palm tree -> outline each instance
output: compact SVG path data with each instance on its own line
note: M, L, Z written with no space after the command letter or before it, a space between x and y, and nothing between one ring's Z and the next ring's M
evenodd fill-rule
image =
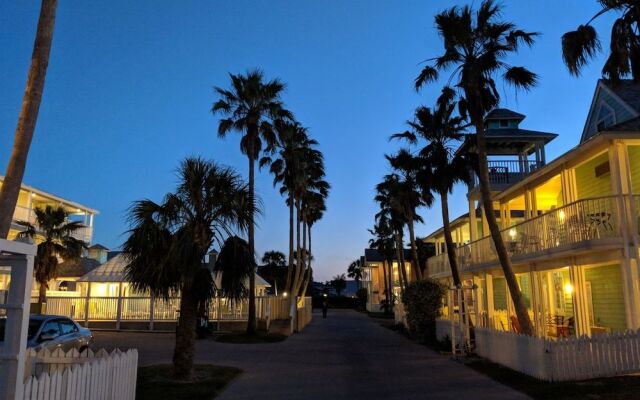
M334 276L330 282L330 284L336 291L338 296L341 296L342 291L346 289L346 279L345 274L339 274Z
M370 234L374 236L369 242L370 247L378 250L384 260L382 265L383 271L383 276L385 291L385 297L386 305L384 309L385 314L389 314L393 305L393 272L392 268L395 250L395 239L393 231L386 218L377 218L373 229L369 229Z
M362 264L360 258L350 263L347 269L347 275L349 278L353 278L356 282L358 289L360 288L360 282L363 277L364 273L364 267Z
M246 298L249 290L246 286L245 283L254 272L256 267L255 258L249 247L247 242L237 236L232 236L226 239L214 266L214 271L220 274L220 288L222 295L235 301L240 301Z
M308 232L308 261L307 272L303 283L301 297L305 297L313 273L312 264L313 257L312 248L312 229L313 225L322 219L323 215L326 210L325 200L327 198L320 193L313 192L314 195L310 197L306 205L305 219Z
M254 200L249 191L248 186L235 171L200 158L188 158L182 162L178 171L179 183L175 191L166 195L160 204L149 200L140 200L133 203L127 216L131 227L123 248L128 263L125 268L126 277L136 291L148 291L156 297L166 299L178 291L180 295L180 316L177 328L173 359L174 375L176 379L189 380L192 371L196 330L197 312L214 294L214 284L209 270L203 267L203 259L213 244L221 245L226 237L232 235L233 231L246 232L256 211Z
M408 284L408 277L405 264L404 256L403 231L407 221L400 201L401 197L400 192L401 190L400 179L397 174L389 174L384 177L383 181L376 186L376 192L375 201L380 205L380 210L375 216L377 224L388 225L393 234L395 245L396 258L398 265L400 280L400 287L402 291Z
M255 162L259 157L263 147L267 150L272 149L277 140L271 122L276 119L290 117L290 113L285 110L279 97L286 86L279 80L275 79L265 83L263 73L259 70L252 70L243 75L230 74L231 84L231 90L215 87L215 91L221 98L213 104L212 109L213 114L221 113L226 117L220 120L218 128L218 136L224 138L230 131L237 131L243 135L240 142L241 152L246 155L249 163L249 191L252 204L255 192L254 187ZM255 290L255 274L251 274L250 279L249 308L247 330L247 334L254 334L256 329ZM255 254L254 231L254 221L253 216L248 227L248 244Z
M563 60L572 75L578 76L582 68L601 48L597 33L591 23L600 16L614 11L620 15L614 22L612 27L608 58L603 67L602 72L603 77L616 81L630 74L635 81L640 81L640 3L636 0L597 0L602 9L591 18L586 24L578 26L576 30L565 33L562 37L562 52Z
M445 88L435 108L420 107L416 109L414 119L406 123L411 127L409 131L393 135L393 139L404 139L414 146L420 145L419 154L424 167L421 171L419 180L424 194L433 191L440 196L443 225L448 257L454 283L457 286L462 285L455 252L455 245L452 238L449 215L448 196L453 190L454 185L460 182L468 183L471 178L471 171L475 166L471 164L470 156L466 153L457 152L457 147L463 136L466 126L464 120L458 116L452 116L457 104L453 99L453 90Z
M418 174L422 168L422 159L415 157L406 149L401 149L395 156L385 156L389 162L391 166L400 176L398 198L396 199L399 203L406 222L410 238L410 245L414 269L417 280L422 280L423 276L422 269L419 263L415 235L415 222L423 222L422 218L416 212L417 208L424 206L430 207L433 203L433 194L429 191L420 191L419 185Z
M23 178L28 154L34 133L43 92L49 59L56 13L57 0L43 0L42 2L29 72L21 109L14 137L14 142L7 169L0 192L0 238L7 238L10 230L12 219L17 202Z
M272 250L265 252L261 260L263 265L259 267L259 274L274 285L274 292L277 297L279 288L285 287L287 271L287 258L283 252Z
M515 274L494 213L489 179L485 133L485 114L498 105L500 99L496 81L500 78L517 89L528 90L537 84L537 75L523 67L510 65L505 60L512 54L517 53L522 45L531 46L537 34L520 30L512 23L498 20L502 8L491 0L483 0L475 15L470 6L451 8L442 12L434 18L445 48L444 54L433 59L432 65L425 66L415 81L416 89L420 89L426 83L436 81L440 72L453 68L453 73L448 80L457 91L459 96L458 107L462 118L469 117L471 123L476 129L478 164L478 176L480 184L481 198L493 242L507 282L521 328L524 334L533 335L533 328Z
M42 311L42 306L46 301L46 293L49 281L57 277L57 269L59 262L59 258L69 261L78 260L82 254L82 250L86 247L86 243L72 236L83 227L82 223L68 220L69 214L61 207L54 208L48 205L44 208L35 208L35 225L24 221L17 222L26 229L19 233L19 237L29 237L38 243L36 256L34 262L34 272L35 278L39 285L38 309Z

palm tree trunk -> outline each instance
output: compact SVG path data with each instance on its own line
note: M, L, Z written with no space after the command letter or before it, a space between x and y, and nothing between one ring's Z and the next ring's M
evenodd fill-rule
M308 233L308 239L309 237L308 245L307 262L308 263L307 270L303 284L302 289L301 297L305 297L306 296L306 292L310 281L312 273L311 258L312 258L311 251L312 246L311 243L311 225L307 225Z
M400 274L400 281L401 279L400 285L403 292L408 284L407 275L405 266L404 261L404 251L401 234L398 232L396 235L396 250L398 263L398 267Z
M410 236L410 243L413 261L413 265L415 270L415 276L418 281L423 280L422 267L419 262L416 243L415 240L414 226L414 222L413 218L410 218L408 224L407 223Z
M481 195L484 211L492 238L495 245L497 255L502 267L520 326L522 333L528 335L533 335L534 332L532 323L522 296L511 262L507 249L503 240L501 234L495 215L493 208L493 200L491 194L488 167L486 143L484 132L484 118L476 118L477 146L479 162L479 176ZM478 116L483 114L476 112ZM477 110L482 108L476 107Z
M285 291L290 290L293 275L294 267L294 199L290 194L289 203L289 254L288 265L287 278L285 287Z
M49 59L56 13L57 0L43 0L41 7L36 35L32 54L32 58L20 113L15 133L13 147L2 187L0 189L0 238L7 238L9 233L23 178L28 154L35 128L43 92Z
M455 286L461 285L461 280L455 252L455 248L452 237L449 217L448 202L448 194L446 190L440 191L444 235L447 249L447 253L451 271Z
M173 374L175 379L182 380L189 380L191 376L195 346L196 329L197 319L197 302L193 294L193 292L187 284L183 284L181 292L180 313L176 331L174 352L173 357Z
M300 200L297 200L296 205L296 265L294 277L292 284L291 291L291 296L294 301L297 294L296 289L302 270L301 246L300 227L302 218L301 217L301 211Z
M306 266L307 262L306 262L308 255L306 251L307 243L307 237L306 216L303 210L302 221L302 232L303 230L302 237L303 237L301 253L301 273L300 278L297 284L295 292L297 297L300 293L300 290L305 279L306 275Z
M39 282L39 287L38 308L38 313L42 313L43 311L43 306L46 302L46 293L48 288L48 284L45 280L44 282Z
M384 289L385 299L389 305L391 304L390 291L386 266L387 262L383 260L382 265L383 279L384 285ZM387 313L387 309L383 310L384 311L386 315Z
M255 282L255 270L253 270L249 277L249 298L248 311L247 334L252 336L256 331L256 315ZM255 161L253 157L253 150L250 144L249 155L249 201L253 208L255 196L254 186L255 174ZM253 257L255 254L254 229L254 216L252 211L248 228L248 244Z

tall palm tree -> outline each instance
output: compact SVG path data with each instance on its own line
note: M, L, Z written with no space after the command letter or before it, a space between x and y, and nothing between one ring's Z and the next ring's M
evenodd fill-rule
M214 294L214 284L209 270L203 266L203 259L213 244L222 245L225 238L236 232L246 232L256 211L254 198L250 193L247 185L235 171L199 158L188 158L182 162L178 171L179 182L175 191L167 194L160 204L149 200L141 200L134 202L129 211L128 218L131 228L123 247L128 263L125 268L126 277L136 290L149 292L157 297L166 299L176 292L180 293L180 317L177 328L173 358L174 375L176 379L189 380L192 371L196 330L197 312Z
M596 30L591 24L594 20L603 15L612 12L619 14L612 27L608 58L603 67L602 74L606 78L617 81L630 74L635 81L640 81L640 3L636 0L597 0L602 8L585 25L579 25L576 30L565 33L562 37L562 52L563 60L572 75L578 76L582 68L601 48Z
M415 222L423 222L422 218L417 213L417 208L424 206L430 207L433 203L433 194L429 191L420 191L420 186L418 178L418 174L422 168L422 159L415 157L406 149L401 149L395 156L386 156L391 166L400 176L398 198L401 209L404 215L409 233L411 253L416 277L417 280L422 280L423 276L422 268L419 263L417 249L415 234Z
M384 308L385 314L389 314L393 305L393 264L395 249L395 239L393 231L386 218L377 218L373 228L368 230L373 237L369 242L370 247L378 250L383 260L383 275L386 306Z
M240 301L246 298L249 290L244 284L255 271L255 258L249 247L247 242L237 236L231 236L226 239L214 266L214 271L220 274L220 288L222 295L235 301Z
M19 237L29 237L37 243L37 252L34 262L34 272L35 278L39 285L38 309L42 311L42 306L46 301L46 293L49 281L57 277L57 270L60 257L66 261L78 260L82 254L82 250L86 247L86 243L74 237L74 233L83 228L82 223L68 220L69 214L61 207L54 208L48 205L44 208L35 208L35 225L25 221L17 222L26 229L19 233Z
M218 136L224 138L232 130L242 134L240 144L241 152L247 156L249 167L249 191L251 199L254 199L255 165L263 149L268 150L274 147L277 139L273 130L272 121L276 119L290 117L290 113L284 109L280 96L285 87L284 83L277 79L265 82L263 74L260 70L252 70L243 75L230 74L231 84L231 90L215 87L215 91L221 98L212 105L212 112L216 114L220 113L226 117L219 121ZM255 274L251 274L250 279L249 308L247 330L247 334L254 334L256 329L255 290ZM248 227L248 244L255 254L254 231L254 219L252 218Z
M469 153L456 152L467 125L461 117L453 115L457 104L453 99L454 92L446 87L434 108L420 107L416 109L414 119L407 122L411 130L391 136L395 139L405 139L413 146L420 146L419 153L424 168L419 171L419 180L423 193L434 191L440 198L444 233L450 267L455 286L462 285L452 237L449 215L448 197L456 183L461 182L469 183L471 176L471 171L476 168L472 164Z
M326 206L325 203L326 197L319 193L314 192L314 196L312 196L306 204L305 219L308 232L308 238L307 263L308 263L306 272L301 291L301 297L305 296L313 273L312 264L313 257L312 248L312 228L317 222L321 220L326 210Z
M404 254L403 235L404 227L407 223L406 216L401 203L401 188L400 179L397 174L389 174L384 177L383 181L376 186L376 192L375 201L380 205L380 210L375 216L377 222L383 224L388 225L393 233L395 244L396 260L397 260L400 279L400 287L402 291L408 284L408 276L405 265Z
M7 238L9 233L23 178L28 154L34 133L43 92L50 53L56 14L57 0L42 0L41 8L28 76L21 109L14 137L14 142L7 169L0 192L0 238Z
M449 79L459 96L458 108L463 118L469 117L471 123L476 129L478 164L478 176L480 184L481 198L493 242L506 279L522 331L529 335L533 335L533 327L494 213L489 178L485 132L485 115L492 109L499 105L500 98L496 82L500 78L517 89L528 90L537 84L537 75L524 67L511 65L506 62L507 58L518 51L522 45L531 46L537 34L519 29L513 23L499 20L501 7L492 0L483 0L475 14L470 6L453 7L438 14L435 18L436 26L444 44L444 54L433 59L433 63L424 67L414 83L419 90L426 83L436 81L440 72L454 69Z
M287 258L284 253L274 250L266 251L261 259L262 265L259 269L259 274L268 281L273 284L275 296L277 296L281 288L285 287L286 277L288 268L287 267Z

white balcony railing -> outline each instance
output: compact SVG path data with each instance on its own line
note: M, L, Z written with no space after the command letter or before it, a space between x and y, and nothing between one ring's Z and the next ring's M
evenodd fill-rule
M525 221L501 231L502 237L511 256L515 258L550 250L567 248L587 241L621 237L618 221L618 201L621 197L609 196L580 200L549 211L537 217ZM498 261L493 241L490 237L486 237L455 249L459 267L461 272L467 271L477 266ZM428 260L429 276L440 275L450 272L447 256L439 255ZM640 196L634 196L636 203L640 203Z

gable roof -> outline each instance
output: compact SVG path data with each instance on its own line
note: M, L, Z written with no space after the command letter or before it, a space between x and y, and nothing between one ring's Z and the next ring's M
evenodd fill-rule
M109 249L102 245L97 243L87 248L89 249L94 250L106 250L108 251Z
M385 261L383 257L377 249L367 248L365 250L365 260L368 262L380 262ZM405 261L412 261L412 257L411 250L409 249L404 249L404 255Z
M599 79L597 83L587 115L581 136L580 143L584 142L591 137L596 135L600 132L591 132L593 119L596 118L596 114L602 101L598 101L601 97L600 93L603 91L613 98L631 117L619 122L615 125L604 129L608 131L633 130L629 125L625 129L620 129L623 124L640 116L640 84L627 79L614 83L609 80Z
M612 81L604 79L600 81L617 96L629 106L639 113L640 113L640 82L635 82L630 79L626 79L613 83Z

